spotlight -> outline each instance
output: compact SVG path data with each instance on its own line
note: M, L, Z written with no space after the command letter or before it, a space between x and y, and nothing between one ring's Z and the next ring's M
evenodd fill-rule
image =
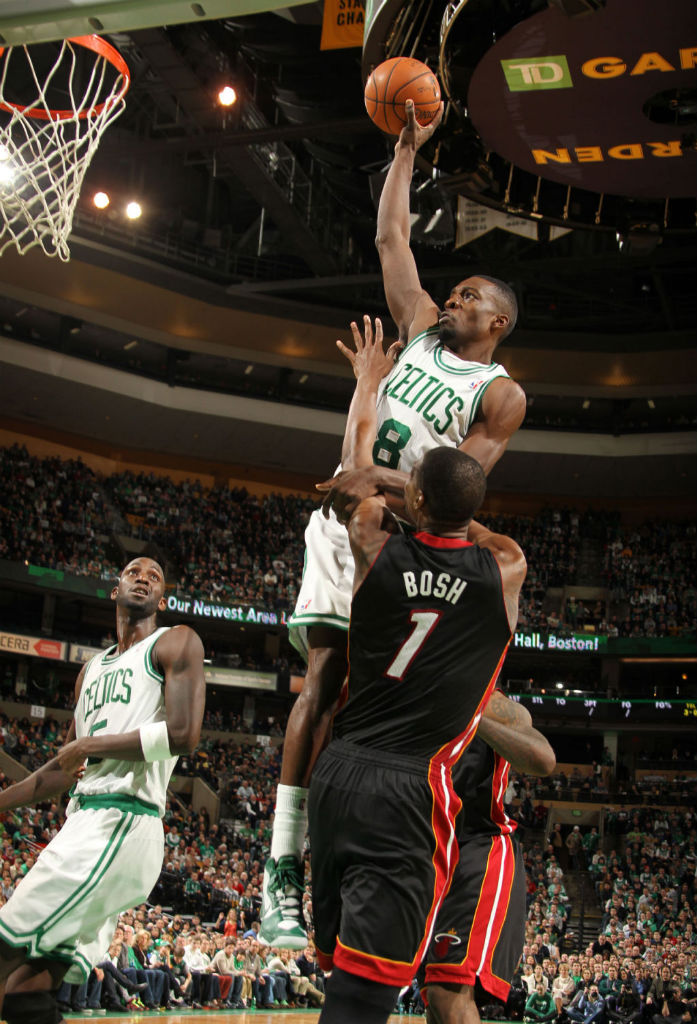
M652 399L647 399L647 404L650 410L655 410L655 401Z
M16 172L15 169L11 163L7 162L7 157L0 163L0 185L8 185L12 183L15 177Z
M106 192L98 191L93 195L93 205L98 209L104 209L110 205L110 197Z
M219 90L217 98L220 105L226 107L233 105L237 99L237 94L234 88L228 85L226 85Z
M126 208L126 215L128 219L135 220L141 217L142 213L142 206L136 201L130 201Z
M590 401L589 399L585 399L582 403L582 408L583 410L587 410L590 406Z
M253 372L254 368L254 364L250 364L245 368L244 373L245 375L249 375Z

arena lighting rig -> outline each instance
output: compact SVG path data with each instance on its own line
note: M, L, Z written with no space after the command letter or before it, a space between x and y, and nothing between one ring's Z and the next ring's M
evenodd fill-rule
M524 0L455 0L444 7L424 0L378 0L367 8L363 58L364 79L378 62L399 53L417 57L437 70L446 104L444 123L423 154L432 166L439 193L459 198L460 214L466 198L503 212L537 221L539 238L549 237L550 225L615 232L621 245L636 253L652 251L665 234L695 231L697 176L697 27L691 0Z

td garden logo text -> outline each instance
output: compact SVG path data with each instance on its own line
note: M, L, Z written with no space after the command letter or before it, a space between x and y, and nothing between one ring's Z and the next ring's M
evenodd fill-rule
M655 72L662 73L691 69L697 66L697 47L679 48L678 55L667 57L656 51L643 52L636 60L627 60L615 55L592 57L582 62L578 70L583 77L596 80L608 80L625 76L641 76ZM508 87L511 92L572 88L573 82L566 55L528 57L500 60Z
M549 89L571 88L573 84L566 56L560 55L555 56L536 58L502 60L501 62L510 91L514 92Z

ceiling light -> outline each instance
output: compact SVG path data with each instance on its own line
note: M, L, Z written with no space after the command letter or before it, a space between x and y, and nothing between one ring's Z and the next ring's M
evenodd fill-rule
M583 410L587 410L590 406L590 400L588 399L584 399L582 403L582 408Z
M100 210L109 206L110 202L110 197L105 191L97 191L93 197L93 205Z
M11 184L15 177L16 171L13 165L3 160L0 164L0 185Z
M308 379L308 374L304 373L299 379L299 384L301 385L306 383Z
M244 373L245 375L249 375L253 372L254 368L254 364L249 364L245 369Z
M655 408L655 403L653 399L647 399L647 404L649 408L649 409L654 410Z
M138 340L133 339L125 344L124 345L124 350L128 350L127 351L132 349L138 345Z
M136 201L130 201L126 208L126 215L128 219L133 220L140 218L142 214L142 206Z
M225 85L218 93L218 102L223 106L231 106L237 101L237 95L235 89L229 85Z

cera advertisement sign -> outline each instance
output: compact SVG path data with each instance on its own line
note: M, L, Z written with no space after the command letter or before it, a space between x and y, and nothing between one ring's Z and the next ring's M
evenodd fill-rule
M697 33L693 0L667 0L663 5L651 0L611 0L601 10L576 19L554 5L515 26L484 55L474 71L467 98L470 116L487 147L529 172L576 188L646 198L693 196L697 159L687 136L696 129L694 114L675 114L685 90L693 89L697 63Z

